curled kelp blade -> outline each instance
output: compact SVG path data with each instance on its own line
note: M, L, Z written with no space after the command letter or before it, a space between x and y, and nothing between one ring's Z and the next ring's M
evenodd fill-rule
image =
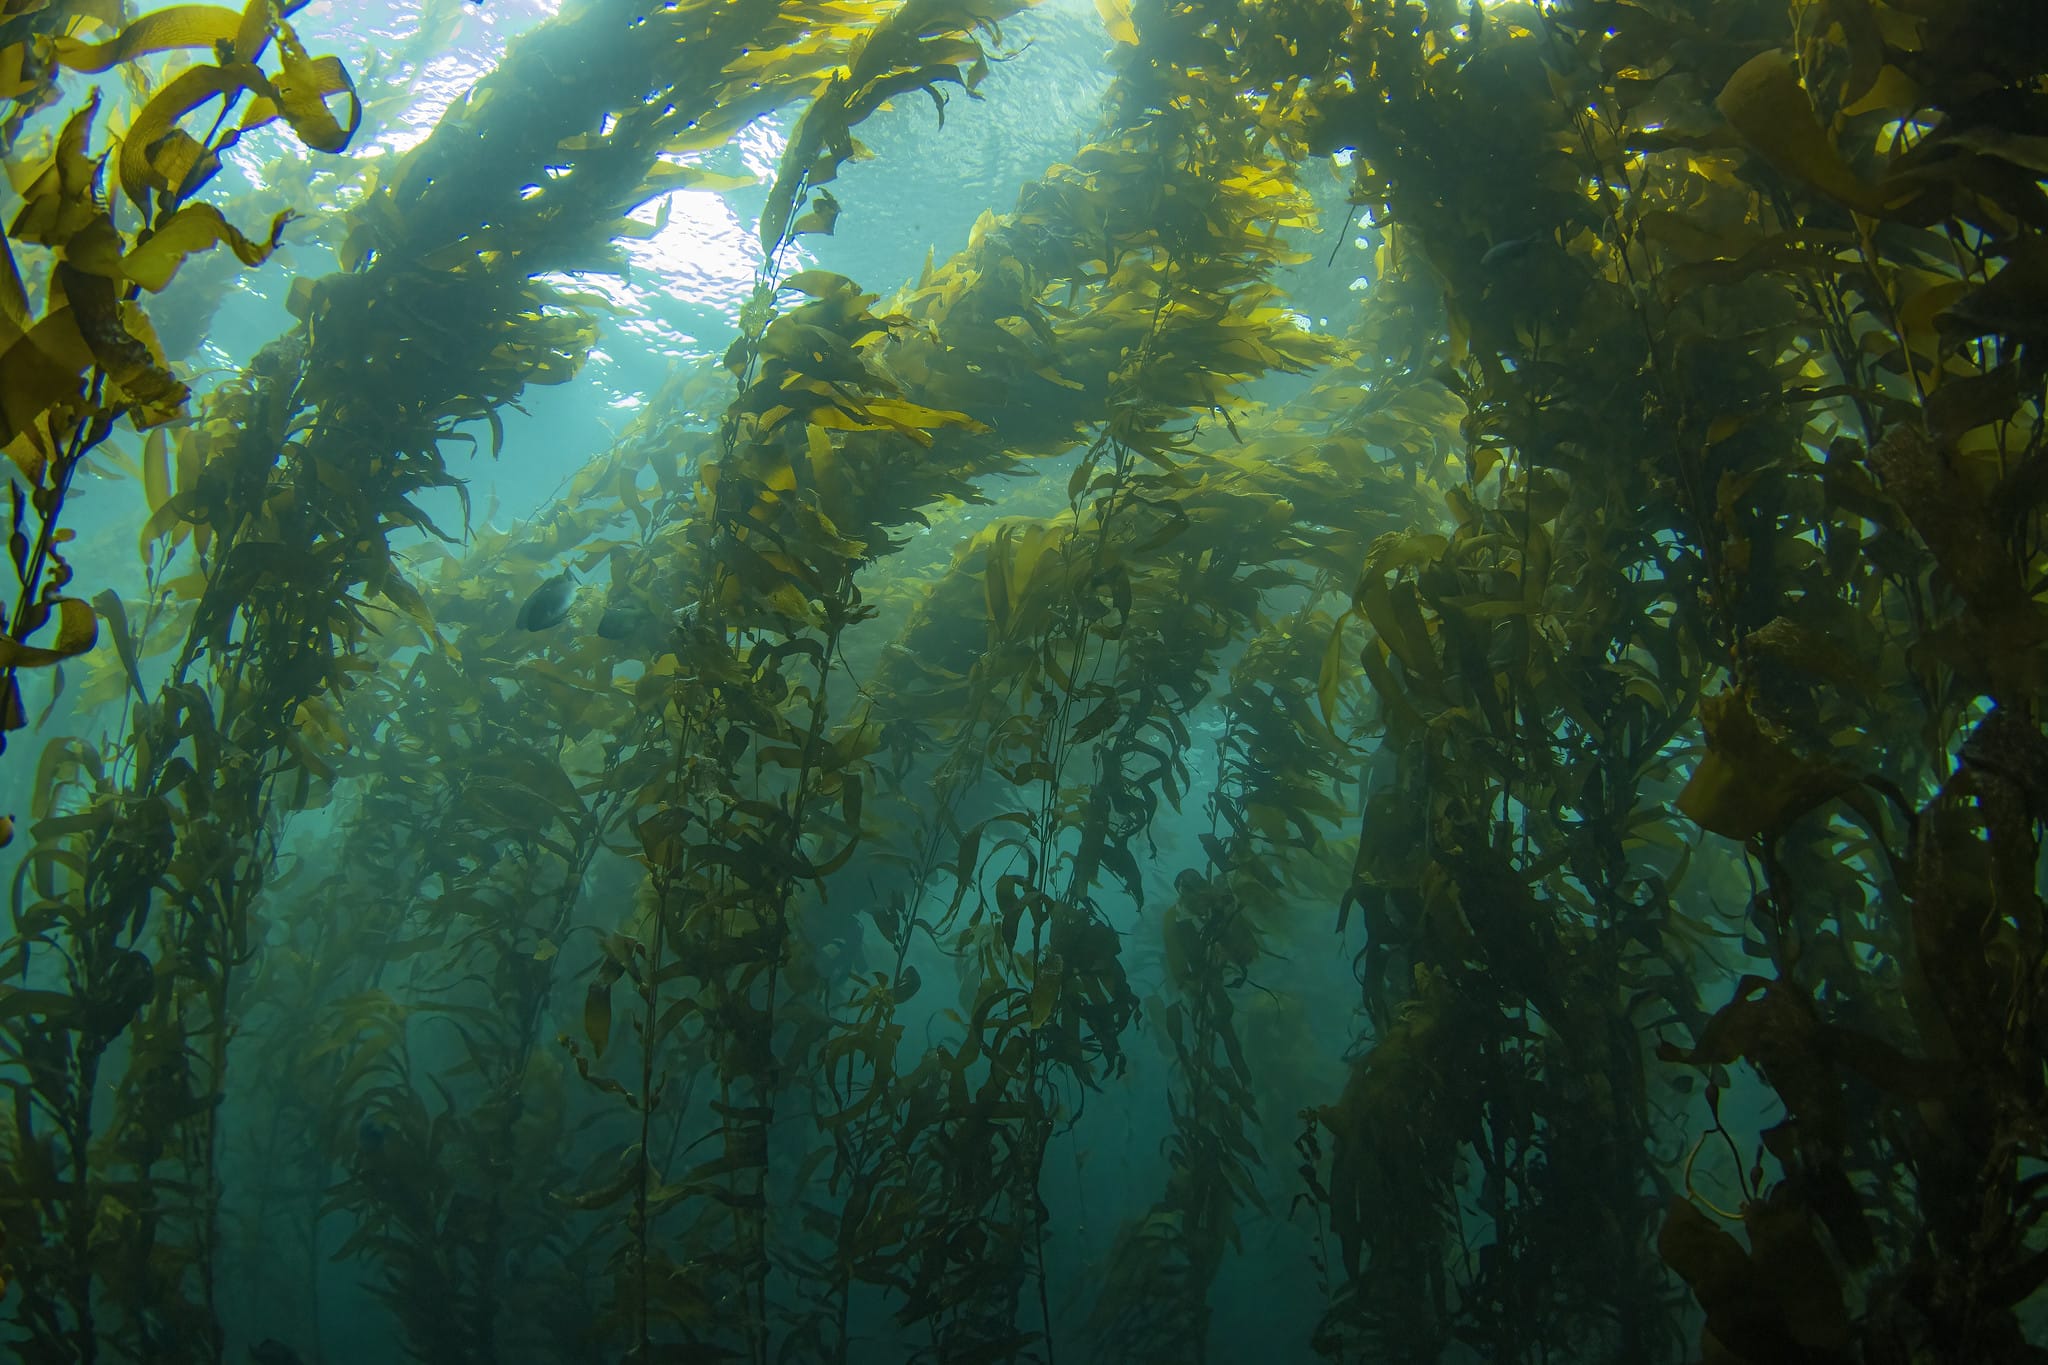
M543 583L527 598L520 608L516 623L520 630L536 632L552 628L565 618L574 600L576 585L570 571L564 571Z

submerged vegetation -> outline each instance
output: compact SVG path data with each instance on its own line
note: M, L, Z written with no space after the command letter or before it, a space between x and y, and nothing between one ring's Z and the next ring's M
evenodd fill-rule
M809 239L863 240L865 125L929 103L929 156L948 157L948 110L1032 78L1030 0L563 0L416 138L365 151L410 111L462 8L428 3L415 35L360 71L301 42L298 2L140 9L111 0L0 4L0 152L8 165L0 381L16 585L0 647L13 899L0 981L0 1314L23 1362L1188 1362L1212 1360L1997 1365L2048 1360L2048 948L2039 845L2048 810L2048 30L2021 0L1097 0L1108 83L1093 131L912 281L857 280L804 261ZM687 359L511 530L471 514L468 455L508 444L530 388L578 384L617 316L600 292L688 189L746 205L756 275L728 335ZM237 270L278 275L289 325L222 373L193 356ZM86 484L139 491L134 517L80 521Z

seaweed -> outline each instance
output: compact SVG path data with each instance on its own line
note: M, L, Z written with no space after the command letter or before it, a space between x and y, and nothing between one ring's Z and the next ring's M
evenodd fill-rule
M1279 1338L1329 1360L2027 1361L2042 1279L2038 872L2048 757L2040 729L2041 45L2016 7L1843 0L1801 5L1244 0L1098 5L1111 78L1096 131L892 296L799 259L804 236L861 234L862 125L903 101L946 115L986 93L1020 5L572 3L510 48L409 152L283 176L303 220L196 199L246 132L280 119L303 148L344 151L452 30L440 13L391 69L350 76L259 1L245 11L27 4L0 21L0 145L16 183L5 433L17 475L7 729L27 724L20 670L86 673L33 779L0 1012L0 1074L13 1098L0 1197L13 1343L25 1360L224 1360L245 1337L333 1352L335 1297L357 1276L391 1352L419 1360L1209 1360L1269 1265L1294 1265ZM788 131L756 223L757 275L736 323L510 531L473 514L457 454L499 447L528 386L576 382L606 323L567 276L618 271L662 195L738 186L704 159L773 115ZM342 269L291 285L292 328L219 383L180 370L144 316L160 293L201 310L220 292L193 256L260 266L289 230L336 246ZM82 554L62 513L89 457L134 467L144 591ZM126 82L129 131L111 157L91 152L102 103L59 72ZM544 582L569 589L542 629L518 607Z

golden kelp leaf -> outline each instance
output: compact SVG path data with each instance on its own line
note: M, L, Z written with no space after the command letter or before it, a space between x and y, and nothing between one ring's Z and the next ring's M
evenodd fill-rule
M1134 46L1140 41L1132 19L1129 0L1096 0L1096 8L1113 43Z
M172 495L169 442L167 434L161 429L150 432L145 441L142 458L142 479L146 504L152 512L161 507Z
M1999 270L1982 285L1947 302L1934 319L1937 329L1956 338L1971 338L1995 332L2019 339L2039 339L2048 334L2048 323L2044 323L2044 304L2048 304L2048 245L2041 245L2037 238L2023 238Z
M970 434L980 434L989 431L987 425L962 412L927 407L907 400L891 398L875 398L860 404L863 415L891 427L919 444L928 446L931 442L931 432L943 427L960 427Z
M17 337L0 354L0 438L12 451L13 443L48 409L61 401L78 399L81 393L80 376L93 365L93 357L71 307L56 307L25 334Z
M112 280L73 269L61 262L55 271L90 354L132 407L132 417L138 429L167 421L181 409L188 389L171 375L142 309L121 300Z
M989 543L985 551L984 594L989 620L997 637L1006 636L1009 621L1012 592L1009 581L1007 540L1001 532Z
M813 208L790 225L790 235L811 234L832 235L841 207L835 197L827 190L820 189L815 192Z
M170 158L159 164L160 153L175 133L180 119L212 99L246 89L264 94L270 84L257 67L244 61L224 66L200 66L186 70L164 85L137 114L123 142L118 161L118 176L123 190L132 202L147 213L151 191L171 191L182 183L191 163L178 168ZM179 175L175 185L169 175L174 169Z
M1848 167L1820 123L1789 55L1777 48L1750 59L1729 78L1715 105L1735 131L1777 170L1865 213L1881 212L1883 199Z
M177 126L181 119L210 100L245 90L256 96L233 134L222 142L223 149L244 133L282 116L300 140L315 151L338 152L345 149L360 121L361 107L346 69L335 57L310 58L288 26L279 26L278 37L283 70L273 81L248 59L185 70L158 91L137 115L122 146L119 162L119 180L130 199L146 211L151 190L171 192L183 189L203 159L218 164L203 147ZM334 118L325 101L335 93L348 96L349 114L345 125ZM237 40L238 52L249 37L249 15L245 15L243 37Z
M273 80L268 98L303 143L314 150L336 154L346 149L360 123L362 110L352 79L338 57L310 58L289 25L279 25L278 42L282 71ZM350 112L345 123L336 120L325 101L336 93L346 95ZM259 99L242 122L244 130L268 119L259 117L266 101Z
M1057 954L1048 953L1039 963L1034 973L1030 994L1030 1020L1032 1029L1042 1029L1051 1017L1058 1002L1063 971L1061 960Z
M999 527L988 547L988 568L984 586L997 636L1006 636L1041 574L1042 566L1056 573L1062 565L1062 555L1053 552L1063 547L1068 534L1061 528L1034 521L1021 521Z
M110 588L104 590L93 599L93 605L99 615L106 620L113 633L115 647L122 667L137 699L146 699L147 695L139 670L139 662L124 605L118 595Z
M38 425L33 425L19 433L3 447L6 457L14 463L27 485L32 488L40 486L49 460L49 448Z
M602 974L587 989L583 1013L584 1028L592 1046L594 1058L601 1059L607 1047L612 1029L611 980Z
M73 236L102 213L98 189L103 161L90 156L86 150L91 124L99 108L99 95L96 89L85 106L68 119L58 138L52 156L23 192L24 205L6 234L14 239L55 248L67 246Z
M2048 175L2048 137L2018 133L1991 127L1980 127L1961 131L1946 139L1950 144L1962 146L1976 152L2003 160L2040 175Z
M1827 8L1831 18L1841 27L1842 43L1850 56L1850 69L1843 82L1839 102L1848 103L1858 100L1871 88L1880 73L1886 48L1882 28L1872 8L1871 0L1827 0Z
M1877 110L1888 109L1903 113L1916 109L1921 102L1921 92L1916 82L1898 67L1887 64L1880 69L1870 89L1841 109L1843 118L1854 118Z
M377 588L392 606L416 624L429 639L438 640L439 636L431 610L422 595L409 583L401 572L394 566L383 577Z
M915 996L922 986L921 975L915 965L906 964L901 975L890 990L895 1004L905 1003Z
M1899 269L1894 272L1895 285L1903 297L1896 310L1897 323L1903 340L1916 352L1931 359L1938 354L1940 317L1969 291L1969 282L1961 279L1944 279L1924 272Z
M1703 442L1704 446L1711 447L1734 436L1749 421L1746 416L1739 414L1723 414L1718 416L1710 423Z
M1678 809L1706 830L1739 840L1777 831L1796 816L1853 785L1853 778L1841 769L1804 758L1762 728L1749 705L1746 691L1738 687L1701 701L1699 709L1709 748L1677 799Z
M172 549L181 543L191 528L185 519L196 502L194 493L173 495L157 506L139 533L138 546L145 562L149 561L151 546L159 539L175 532Z
M240 62L254 62L267 44L276 26L280 8L276 0L246 0L234 41L233 58ZM291 4L288 9L297 9L299 5Z
M24 42L13 42L0 48L0 100L19 101L39 89L39 81L30 77L29 72L40 69L40 63L32 67L28 60L28 45Z
M1337 691L1342 675L1344 657L1343 642L1345 625L1355 615L1355 611L1345 611L1335 622L1319 668L1317 691L1318 704L1325 725L1334 733L1336 729L1335 706Z
M722 192L752 187L760 183L757 175L718 172L697 166L663 163L641 185L647 197L677 189L713 192Z
M97 641L97 619L91 606L81 599L61 598L54 603L58 619L58 635L53 645L46 647L29 645L0 635L0 668L8 669L45 667L88 651Z
M296 216L289 210L278 213L273 219L267 239L255 241L227 222L219 210L208 204L188 204L170 217L142 244L120 259L120 270L125 277L149 292L162 291L188 256L226 242L244 264L252 267L262 264L278 246L283 229Z
M1373 627L1380 639L1418 682L1431 692L1440 692L1443 679L1426 622L1420 616L1413 583L1404 579L1392 584L1382 572L1371 571L1360 582L1353 598L1356 611Z
M824 299L843 293L860 294L859 286L845 276L829 271L818 269L810 269L792 275L782 282L780 288L797 290L814 298Z
M10 245L4 236L0 236L0 335L11 339L30 325L30 309L25 289Z
M177 5L139 17L106 43L90 44L69 36L57 36L51 48L57 63L73 71L99 73L138 57L185 48L213 48L216 44L235 38L243 17L230 9L211 5Z

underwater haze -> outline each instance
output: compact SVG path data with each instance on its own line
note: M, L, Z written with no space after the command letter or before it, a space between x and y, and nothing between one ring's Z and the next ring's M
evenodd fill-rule
M0 1354L42 1365L2048 1365L2048 882L2048 32L2028 0L257 0L244 5L0 2L0 402L14 578L0 640L0 853L11 875L0 968Z

